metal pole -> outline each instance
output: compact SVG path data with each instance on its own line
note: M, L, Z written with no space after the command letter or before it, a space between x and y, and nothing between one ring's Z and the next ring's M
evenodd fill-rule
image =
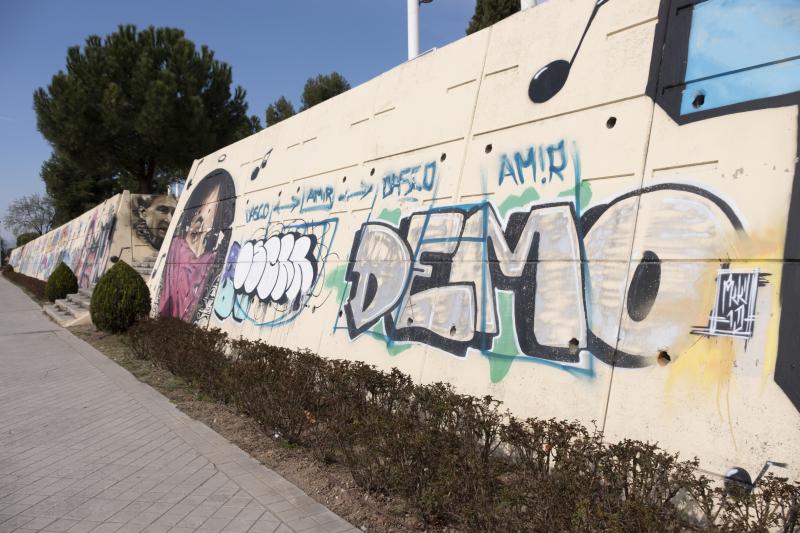
M408 60L413 59L419 55L419 0L407 0L407 18L408 40Z

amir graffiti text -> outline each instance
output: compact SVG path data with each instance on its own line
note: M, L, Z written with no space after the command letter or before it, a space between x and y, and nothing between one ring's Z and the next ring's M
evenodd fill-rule
M544 145L530 146L523 150L501 154L499 160L499 169L497 173L498 185L545 185L554 181L558 183L574 183L575 176L580 174L580 163L576 148L568 149L563 139L556 143Z

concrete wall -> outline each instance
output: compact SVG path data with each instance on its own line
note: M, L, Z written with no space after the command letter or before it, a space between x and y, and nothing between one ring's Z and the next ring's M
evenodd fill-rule
M627 437L656 441L719 474L736 465L756 474L768 459L789 464L777 474L800 476L800 266L800 188L797 163L800 56L800 4L792 0L708 0L704 2L643 0L554 0L402 65L342 95L195 162L151 279L154 311L278 345L310 349L327 356L363 360L383 368L397 367L421 382L448 381L467 393L495 395L519 415L595 421L611 439Z
M10 263L17 272L46 281L59 262L64 261L75 273L81 287L93 286L110 265L109 258L115 254L130 264L155 256L160 248L175 208L176 200L168 196L130 194L125 190L80 216L11 252Z

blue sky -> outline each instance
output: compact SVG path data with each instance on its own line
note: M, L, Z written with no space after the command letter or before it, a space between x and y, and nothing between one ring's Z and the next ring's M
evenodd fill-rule
M45 190L39 175L41 164L50 156L50 147L37 130L32 105L32 95L35 89L47 85L53 74L64 67L67 47L81 45L89 34L107 35L122 24L180 27L197 45L206 44L216 53L216 57L233 66L234 83L245 87L251 113L263 117L265 107L283 94L297 105L306 79L319 73L338 70L355 86L406 60L406 0L344 0L333 2L326 0L274 0L213 2L209 0L139 0L126 2L113 0L3 0L0 4L0 157L0 218L4 215L9 202L23 195ZM443 46L461 37L474 10L474 0L437 0L420 8L420 50ZM10 234L3 229L3 236L9 240Z

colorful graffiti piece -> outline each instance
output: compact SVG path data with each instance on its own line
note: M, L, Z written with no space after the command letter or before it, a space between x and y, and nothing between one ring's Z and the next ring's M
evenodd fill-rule
M239 322L246 320L259 326L276 326L287 323L298 316L318 294L316 289L329 250L336 233L338 219L329 219L319 222L285 225L275 224L280 229L264 238L232 243L216 295L214 306L215 317L220 320L231 318Z
M727 203L703 190L677 184L665 184L632 193L588 211L578 221L572 202L538 205L510 214L504 227L492 204L433 209L403 218L397 228L381 222L366 222L356 234L346 275L352 291L344 307L351 339L361 335L381 319L391 340L422 342L463 357L468 347L490 352L501 321L497 303L498 290L513 293L513 322L520 355L577 363L579 356L573 342L607 362L636 367L654 362L658 351L652 342L629 342L627 351L615 350L617 331L600 316L587 314L586 301L603 302L618 293L627 294L627 313L634 322L644 322L655 306L678 306L684 298L689 306L693 296L661 280L662 270L668 280L672 265L662 265L658 253L670 253L672 238L692 239L698 225L719 228L714 237L727 236L726 243L743 237L741 224ZM664 221L673 227L668 238L647 243L642 259L630 278L614 278L627 287L587 283L595 275L602 274L606 234L610 223L617 224L630 215L630 200L649 195L666 209ZM708 253L716 253L718 244L696 241ZM689 335L692 326L674 329L674 337ZM653 335L662 344L674 346L678 340ZM691 286L690 271L686 271L686 283Z
M131 263L146 259L157 253L169 226L176 202L175 198L168 196L130 194L126 191L109 199L78 217L19 248L14 249L11 255L11 264L19 272L45 281L59 263L63 262L73 270L81 287L91 287L108 268L111 256L116 255Z

